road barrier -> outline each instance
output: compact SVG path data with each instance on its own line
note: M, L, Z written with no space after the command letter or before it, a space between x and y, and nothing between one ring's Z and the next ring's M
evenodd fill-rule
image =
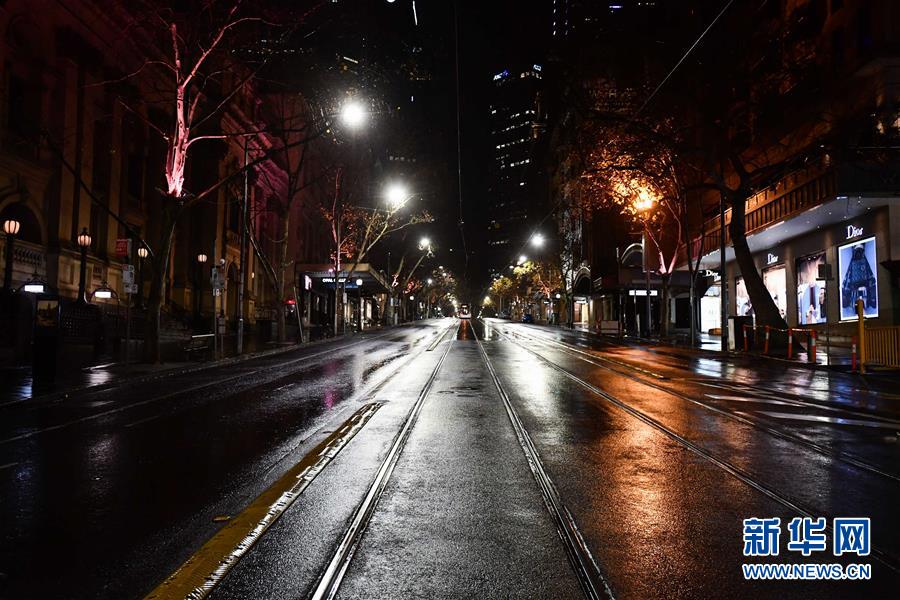
M751 348L755 348L757 339L757 330L763 330L763 341L762 354L767 356L770 352L770 342L773 332L779 332L787 335L787 359L793 358L794 336L806 336L807 340L808 358L808 362L812 363L816 363L817 335L816 330L804 328L794 328L780 329L769 326L757 326L744 324L743 326L744 340L744 350L749 352Z

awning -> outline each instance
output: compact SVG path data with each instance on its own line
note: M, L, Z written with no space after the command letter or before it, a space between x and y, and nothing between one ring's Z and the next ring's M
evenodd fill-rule
M303 289L334 290L337 283L349 292L353 292L361 288L361 292L366 295L384 294L389 292L387 277L368 263L359 263L352 271L348 270L352 265L345 264L343 270L335 276L333 264L299 264L294 268L297 274L298 282Z

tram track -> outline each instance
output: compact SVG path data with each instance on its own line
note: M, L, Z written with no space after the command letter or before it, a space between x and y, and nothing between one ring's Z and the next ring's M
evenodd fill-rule
M524 453L533 476L540 490L546 506L554 522L572 568L586 597L592 600L604 598L613 599L614 595L610 587L580 530L575 519L563 501L555 484L544 467L539 453L501 382L480 339L475 338L480 354L495 386L503 402L505 410Z
M652 416L578 376L532 349L511 338L509 334L498 329L499 335L511 343L532 355L540 361L598 397L660 433L696 455L796 514L811 518L827 516L816 512L811 508L757 479L751 474L729 461L716 455L700 445L691 441ZM871 555L892 571L900 573L900 559L893 555L873 545ZM603 365L598 365L620 375L617 371ZM834 522L829 517L829 524Z
M357 550L400 457L434 382L453 346L454 341L451 337L446 349L441 355L404 419L402 424L363 499L354 512L346 529L332 556L308 597L312 600L331 600L336 596L349 566Z
M534 342L558 348L583 361L608 370L637 383L647 386L701 407L728 419L757 429L779 439L793 443L831 459L836 460L873 474L895 481L900 483L900 475L886 471L849 452L834 449L819 443L785 432L763 421L749 418L721 408L703 400L675 390L668 386L641 378L619 369L614 369L603 363L603 359L586 352L568 347L563 343L544 340L538 337L513 334ZM511 334L502 329L496 328L511 341ZM819 405L806 403L810 408L827 409ZM861 416L870 416L847 410L846 413Z

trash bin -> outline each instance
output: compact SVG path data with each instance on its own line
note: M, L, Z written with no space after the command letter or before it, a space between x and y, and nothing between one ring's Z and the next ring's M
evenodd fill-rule
M744 350L744 340L745 334L744 325L753 326L753 318L749 316L737 316L733 315L728 317L728 327L729 335L728 350L737 350ZM752 337L753 333L751 330L750 335L750 346L752 347L753 338Z

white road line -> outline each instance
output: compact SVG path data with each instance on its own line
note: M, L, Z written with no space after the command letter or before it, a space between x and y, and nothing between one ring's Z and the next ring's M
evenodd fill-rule
M896 430L900 431L900 425L896 424L874 421L858 419L846 419L816 415L805 415L793 413L785 413L764 411L760 411L761 414L784 420L804 421L833 424L870 427Z

